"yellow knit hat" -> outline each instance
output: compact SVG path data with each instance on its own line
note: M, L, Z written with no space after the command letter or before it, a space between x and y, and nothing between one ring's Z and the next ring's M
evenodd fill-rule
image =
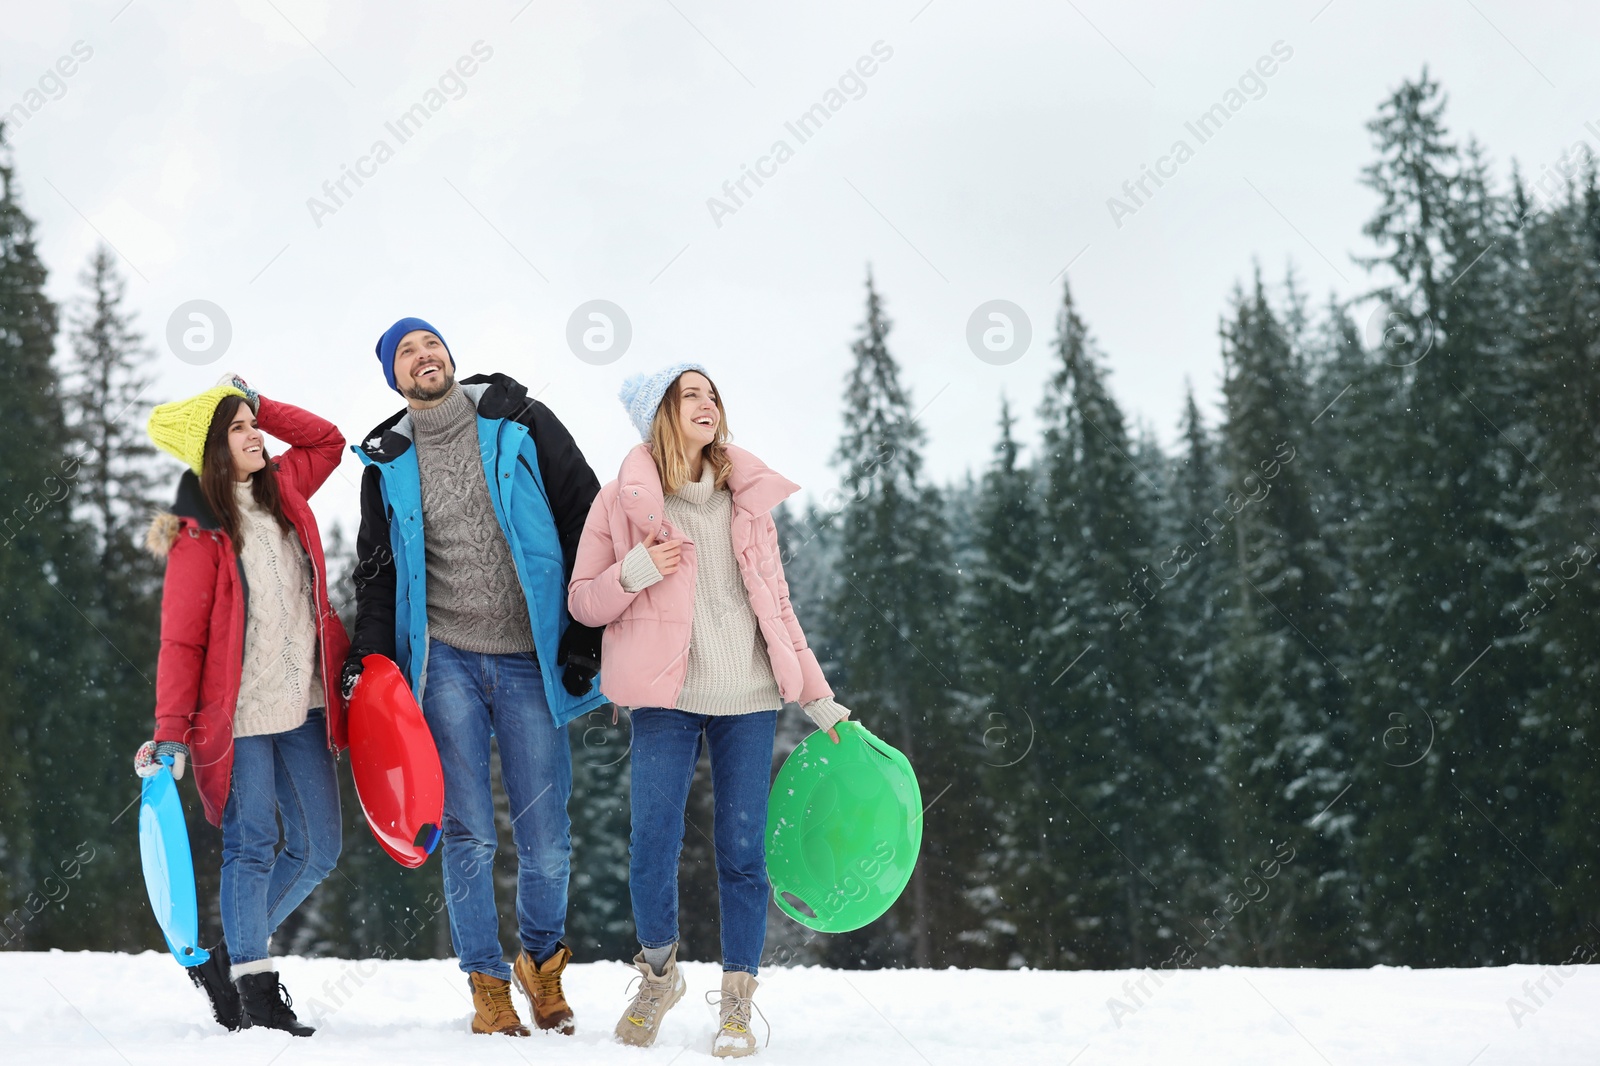
M159 448L186 463L197 476L202 472L205 439L218 405L230 396L246 400L246 393L232 386L217 386L188 399L159 405L152 410L147 427L148 436Z

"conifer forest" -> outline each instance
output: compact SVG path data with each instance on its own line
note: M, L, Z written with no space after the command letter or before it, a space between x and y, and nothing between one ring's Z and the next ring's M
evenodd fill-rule
M925 804L922 861L900 904L865 930L830 937L771 921L767 960L844 967L1464 966L1566 960L1600 942L1599 755L1600 596L1600 169L1592 158L1533 182L1452 125L1444 88L1424 71L1374 106L1367 158L1349 161L1370 200L1355 284L1341 294L1310 293L1283 263L1289 246L1261 248L1216 316L1223 375L1218 409L1191 399L1173 445L1159 443L1110 387L1120 354L1097 343L1093 310L1058 282L1055 321L1037 330L1052 372L1041 395L1008 395L969 478L940 484L923 469L927 437L897 343L895 297L868 272L848 376L838 384L845 433L830 446L840 488L778 516L795 608L836 691L917 766ZM0 749L0 946L138 951L162 946L139 879L130 755L150 731L163 566L141 544L152 512L168 503L175 477L144 436L154 356L111 249L80 263L42 263L18 181L27 153L0 146ZM424 959L452 954L438 871L398 868L367 833L345 761L341 766L345 848L337 870L278 934L289 954ZM628 719L604 708L575 723L570 941L584 960L629 958L636 949L628 892ZM717 959L716 875L709 836L689 829L682 886L684 956ZM354 528L326 529L332 601L351 620ZM202 901L216 899L221 834L196 816L191 822ZM59 306L44 294L48 270L78 275L77 297ZM810 726L794 712L780 717L779 759ZM710 791L692 794L690 823L710 825ZM589 457L605 481L614 458Z

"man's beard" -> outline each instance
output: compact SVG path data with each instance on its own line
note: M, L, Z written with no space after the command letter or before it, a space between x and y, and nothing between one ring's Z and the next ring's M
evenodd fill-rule
M413 378L411 386L401 390L404 397L422 402L428 402L440 399L446 395L455 385L452 369L447 366L441 366L441 376L436 385L424 385Z

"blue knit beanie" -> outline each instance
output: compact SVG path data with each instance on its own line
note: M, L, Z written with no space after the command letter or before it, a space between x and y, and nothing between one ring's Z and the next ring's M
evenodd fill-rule
M709 372L703 365L696 362L681 362L651 374L635 374L624 380L619 393L619 398L643 440L649 440L650 427L657 409L671 384L685 372L691 370L698 371L710 378Z
M447 343L437 329L426 321L415 317L406 317L397 321L384 332L377 343L375 351L382 367L389 387L398 392L393 366L397 347L403 337L412 331L423 330L430 332L439 337L445 348L450 359L452 374L455 369L454 360Z

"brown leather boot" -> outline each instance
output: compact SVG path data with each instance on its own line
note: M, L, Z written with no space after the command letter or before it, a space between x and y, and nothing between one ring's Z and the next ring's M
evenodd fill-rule
M511 1036L528 1037L531 1031L522 1024L513 1004L509 982L477 971L468 975L475 1012L471 1025L472 1032L482 1034L494 1033Z
M535 1023L542 1030L551 1031L568 1036L575 1032L574 1014L564 996L561 980L563 971L573 955L565 943L558 943L555 953L542 964L537 964L525 950L520 952L514 964L514 974L529 999Z

